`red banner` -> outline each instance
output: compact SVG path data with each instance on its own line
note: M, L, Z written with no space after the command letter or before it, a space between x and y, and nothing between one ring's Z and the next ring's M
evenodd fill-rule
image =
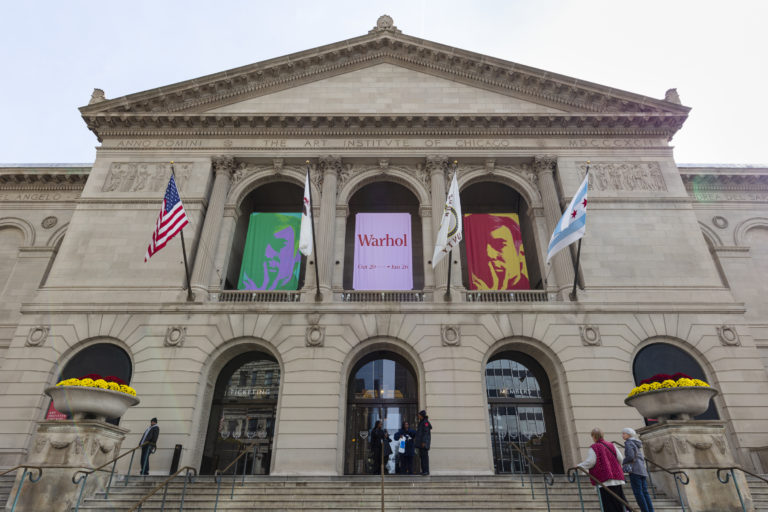
M514 213L501 213L497 214L465 214L464 219L464 227L470 290L509 290L520 289L529 290L530 286L518 215Z
M67 415L55 409L54 406L53 401L51 401L50 405L45 417L46 420L67 420Z

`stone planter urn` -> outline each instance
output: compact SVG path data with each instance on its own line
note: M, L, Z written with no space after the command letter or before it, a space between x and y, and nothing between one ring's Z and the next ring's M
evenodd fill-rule
M129 407L137 405L140 401L137 397L122 392L91 387L77 386L54 386L46 389L45 393L53 399L55 410L71 415L74 420L95 419L99 421L104 421L108 418L120 418Z
M705 412L708 408L710 399L718 394L718 390L711 387L697 387L681 387L665 388L641 393L625 399L625 404L635 408L645 418L657 419L661 423L670 420L688 420Z

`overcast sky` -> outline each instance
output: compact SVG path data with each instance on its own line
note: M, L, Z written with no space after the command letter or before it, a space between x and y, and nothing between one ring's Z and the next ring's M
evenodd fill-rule
M768 118L768 103L763 96L768 86L768 44L764 35L768 1L595 1L434 1L419 0L397 1L194 1L8 1L3 4L3 28L0 32L0 61L3 67L0 106L5 118L0 131L0 163L92 163L97 139L86 127L77 109L87 103L94 87L103 88L110 99L362 35L373 27L379 15L387 13L405 34L660 99L668 88L677 87L683 104L694 109L673 142L677 163L768 164L765 123Z

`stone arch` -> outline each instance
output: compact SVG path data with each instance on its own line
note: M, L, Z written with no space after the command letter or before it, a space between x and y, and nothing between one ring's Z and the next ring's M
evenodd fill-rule
M244 199L254 190L268 183L281 182L285 182L297 185L303 188L305 180L306 171L298 168L284 168L277 172L272 168L269 168L251 173L246 177L232 186L229 192L225 207L233 208L238 208ZM310 184L312 191L312 196L314 204L313 209L317 208L320 202L321 192L312 181Z
M23 219L15 217L5 217L0 219L0 229L7 227L13 227L18 229L24 234L24 246L30 247L34 245L35 241L35 231L30 223Z
M753 217L742 222L734 229L734 244L741 247L747 246L746 234L750 230L756 228L764 228L768 229L768 218L760 217Z
M345 437L347 418L348 384L351 371L360 360L369 354L378 351L386 351L394 353L402 357L410 364L416 374L418 389L418 400L420 407L424 407L426 397L425 386L425 369L419 353L409 344L401 339L385 336L374 336L361 341L348 352L341 365L339 386L339 408L337 446L337 456L336 467L338 474L344 475Z
M359 190L365 186L372 183L382 181L388 181L402 185L412 193L419 201L420 206L424 206L430 204L430 193L424 183L415 177L412 170L408 170L400 167L388 167L385 171L378 167L369 167L356 172L354 176L342 186L337 198L337 204L342 205L348 205L350 198Z
M197 390L199 414L195 418L192 431L190 437L195 443L190 455L192 463L199 471L205 444L209 419L211 413L213 396L217 380L225 365L235 357L248 352L255 351L262 352L276 360L279 366L281 375L278 394L278 401L276 409L276 422L273 445L277 447L279 434L279 421L282 401L285 365L280 354L272 344L260 338L244 336L228 340L209 353L200 370L201 379ZM276 450L272 450L271 466L274 467Z
M717 233L710 227L704 223L698 222L703 235L709 246L714 249L723 246L722 241Z
M111 336L105 336L97 335L77 342L64 350L50 368L47 381L49 385L55 385L57 377L63 368L78 354L92 346L100 344L109 344L114 345L121 349L127 354L130 361L132 371L132 375L135 374L136 363L133 354L129 345L122 340Z
M58 248L59 244L63 241L64 236L65 236L68 229L69 223L66 223L60 227L53 232L48 239L45 246L54 249Z
M557 354L548 346L536 339L524 336L515 336L499 340L489 347L482 359L479 371L484 372L487 365L494 356L506 351L516 351L521 352L535 359L544 370L549 381L557 424L557 430L564 467L571 467L581 460L576 441L577 433L575 429L565 368ZM483 400L487 395L486 378L482 378L482 385ZM493 460L490 441L487 446L489 460ZM486 415L486 431L490 432L490 421Z
M478 167L464 172L460 172L458 179L459 189L462 190L471 185L482 182L494 182L503 184L512 188L521 195L531 209L535 209L543 207L538 189L521 173L517 173L501 169L496 169L493 173L489 173L485 167Z

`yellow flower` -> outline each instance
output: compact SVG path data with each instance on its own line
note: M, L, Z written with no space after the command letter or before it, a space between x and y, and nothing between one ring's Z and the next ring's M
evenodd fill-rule
M103 389L108 389L108 382L102 379L99 379L94 381L94 386Z
M705 387L709 387L709 383L708 385L705 381L698 379L693 379L694 385L696 386Z
M695 386L693 379L685 378L681 378L677 380L677 386L680 387L691 387Z
M120 386L120 385L115 382L109 382L108 385L108 389L115 391L121 391Z
M82 386L93 387L95 383L92 379L88 378L87 378L80 380L80 385Z
M649 391L661 389L662 388L662 384L658 382L653 382L649 384Z
M661 386L663 388L672 388L677 386L676 382L673 380L669 379L662 381Z

